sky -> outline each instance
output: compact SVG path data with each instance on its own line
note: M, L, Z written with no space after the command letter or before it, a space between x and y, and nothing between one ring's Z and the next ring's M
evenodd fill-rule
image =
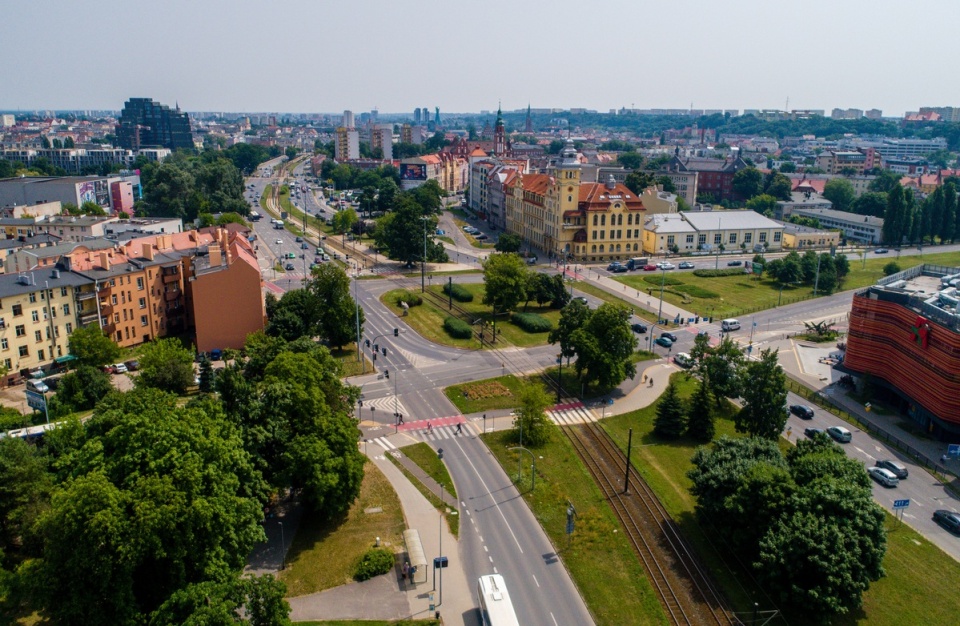
M128 97L147 97L191 111L308 112L410 112L417 107L440 107L442 113L503 109L580 107L604 112L620 108L785 109L789 109L877 108L894 117L923 106L960 106L960 84L953 72L960 1L806 0L797 3L778 0L550 0L420 1L238 0L84 0L33 0L6 4L0 24L0 110L73 109L120 109Z

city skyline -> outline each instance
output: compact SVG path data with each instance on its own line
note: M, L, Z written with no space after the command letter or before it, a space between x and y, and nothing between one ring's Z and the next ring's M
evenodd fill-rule
M960 15L960 6L920 1L907 9L892 1L835 3L813 0L799 9L751 0L730 5L694 0L684 6L611 0L590 11L569 0L545 6L492 1L482 12L430 1L414 5L369 0L361 13L351 4L324 5L294 0L282 12L257 2L208 2L195 6L182 1L151 5L95 0L69 13L61 3L48 1L10 6L0 30L8 60L0 69L0 110L119 110L129 97L142 96L189 111L332 113L346 109L399 114L427 104L455 114L494 109L498 100L506 111L526 108L583 108L605 112L619 108L774 109L879 108L889 117L926 106L960 106L960 87L943 77L943 47ZM108 23L118 26L106 43L76 33L97 33ZM45 38L23 25L43 15Z

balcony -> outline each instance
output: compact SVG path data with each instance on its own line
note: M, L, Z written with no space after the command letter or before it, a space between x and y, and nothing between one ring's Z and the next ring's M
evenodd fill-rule
M101 300L99 304L100 312L105 315L112 314L114 306L109 301L105 301Z
M565 230L574 230L578 229L583 228L583 225L577 224L575 224L563 223L562 228Z
M179 299L182 295L183 292L179 289L172 289L164 293L164 298L166 302L170 302Z
M181 275L179 271L175 272L169 272L164 271L162 275L162 279L164 284L168 284L180 281Z
M94 311L84 312L80 312L78 316L81 325L85 325L84 326L97 321L99 316L97 311L95 309Z
M81 291L76 293L76 300L79 302L87 301L96 297L97 293L93 291Z

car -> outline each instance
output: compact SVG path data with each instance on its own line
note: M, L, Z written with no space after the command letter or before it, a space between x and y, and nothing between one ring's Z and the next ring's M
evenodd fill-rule
M444 229L439 229L438 227L435 231L435 234L438 236L443 236L446 234Z
M214 361L218 361L222 359L223 355L223 351L220 349L213 349L210 353L210 360Z
M874 250L874 254L886 254L890 251L889 250L885 248L879 248Z
M663 335L662 335L656 339L655 343L664 347L668 347L669 348L673 346L673 341L669 338Z
M631 325L632 331L639 334L647 333L648 327L641 323L635 323Z
M125 364L126 363L118 363L113 366L114 372L114 373L118 374L127 373L128 370Z
M287 263L285 266L285 270L290 271L294 270L295 268L294 264L290 263Z
M803 405L791 405L789 408L790 413L795 415L804 419L811 419L814 417L814 413L813 409L807 406Z
M616 268L621 267L621 263L615 261L615 262L610 263L607 267L607 271L614 271L615 269Z
M628 267L621 265L616 266L612 271L614 273L624 273L628 272Z
M128 371L137 371L139 368L139 360L130 360L125 362Z
M475 235L475 239L479 241L486 240L489 238L486 234L477 232L479 233Z
M301 244L301 248L304 249L309 249L309 244L308 244L305 242Z
M896 487L900 481L891 471L878 467L871 467L866 469L871 478L872 478L882 485L889 488Z
M711 335L710 331L706 330L700 330L696 333L698 337L702 336L706 337L710 337Z
M669 262L664 261L657 264L656 268L663 270L670 270L677 269L675 265Z
M674 333L665 331L661 333L661 337L665 337L671 340L671 342L676 342L678 341L678 337Z
M297 236L295 239L296 242L298 243L303 241L303 240L301 236Z
M826 431L820 428L806 428L804 431L804 435L809 438L813 438L818 435L822 434Z
M952 533L960 535L960 514L947 510L936 510L931 518L944 528Z
M732 260L727 262L727 266L734 267L742 266L743 262L739 260Z
M283 244L283 240L278 238L275 242L277 245L281 245Z
M646 271L655 271L659 268L655 265L651 264L646 264L648 265L643 266L643 270Z
M588 305L588 301L586 297L582 296L578 296L573 298L574 301L577 301L585 305Z
M28 380L26 384L27 391L28 390L40 393L46 393L51 390L44 380Z
M826 431L829 436L839 443L849 443L852 438L850 431L841 426L830 426Z
M877 467L885 469L892 473L899 479L906 479L908 476L908 469L902 464L896 461L886 459L876 460L875 466Z
M691 262L687 261L684 261L679 263L678 268L681 269L693 269L695 268L695 264Z
M683 368L691 368L695 363L692 357L687 353L681 352L674 356L674 362L679 366Z
M114 365L110 364L102 366L102 371L108 374L114 374L115 372Z

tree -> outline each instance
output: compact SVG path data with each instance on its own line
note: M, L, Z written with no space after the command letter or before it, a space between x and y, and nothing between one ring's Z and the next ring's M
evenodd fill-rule
M744 359L744 355L739 346L726 335L718 345L707 350L702 358L698 361L697 369L700 374L709 381L709 387L719 408L725 397L739 397L741 392L741 379L740 372Z
M359 220L355 211L351 208L346 208L335 213L331 219L330 224L334 231L339 234L343 234L351 231L353 227Z
M442 245L435 241L436 218L423 219L425 215L423 208L408 194L401 193L397 197L392 211L377 220L377 226L374 231L374 240L379 248L386 249L389 258L406 263L408 267L413 267L414 263L423 260L426 245L426 261L446 262L447 258Z
M754 167L747 167L735 173L732 182L732 187L735 194L745 201L748 200L761 193L762 187L763 176L759 170Z
M87 200L80 206L80 212L82 215L105 216L106 214L105 209L95 202Z
M495 314L508 312L515 309L519 303L524 301L529 287L528 270L523 261L517 254L509 253L490 254L483 264L483 269L485 289L483 303L492 307Z
M496 244L494 249L498 252L507 253L517 253L520 251L522 244L522 240L519 234L505 232L500 235Z
M909 234L909 216L903 188L897 183L888 193L887 205L884 215L884 222L882 230L883 241L889 245L900 245Z
M552 344L560 343L560 356L568 360L576 354L576 348L573 339L573 333L585 326L591 314L589 307L579 300L572 300L561 310L560 317L556 327L549 332L548 341Z
M178 340L172 338L156 339L145 345L141 353L140 362L140 374L136 379L136 386L153 388L182 395L186 392L187 387L193 384L195 376L193 366L193 355L191 351L183 347Z
M99 367L115 361L119 358L120 349L110 338L105 335L98 325L87 325L74 330L68 337L68 345L70 353L77 358L79 364Z
M800 259L800 265L802 272L802 279L804 283L812 284L815 280L817 276L819 255L815 250L807 250Z
M900 185L901 175L888 170L881 170L877 175L875 179L870 182L868 186L868 190L874 192L880 192L887 193L893 190L893 188Z
M526 445L532 447L540 447L549 441L553 424L548 417L546 411L552 404L551 397L540 384L530 384L523 387L518 398L519 402L514 421L514 431L520 445Z
M883 270L884 276L890 276L897 273L901 271L901 268L898 263L894 261L891 261L884 265Z
M851 208L856 214L877 217L883 217L887 204L887 194L884 192L873 192L869 191L864 193L859 197L854 200Z
M941 222L938 226L938 233L941 243L948 241L953 242L955 238L955 230L957 222L957 190L953 182L947 182L943 187L944 202Z
M37 518L47 507L54 484L53 475L50 471L50 457L37 447L18 437L6 437L0 440L0 551L5 565L13 564L26 557L36 556L36 547L30 536L30 530Z
M314 305L318 309L317 334L325 340L333 347L338 349L357 338L358 315L361 334L365 321L364 313L350 294L350 281L344 270L334 264L328 263L316 268L306 287L312 297Z
M856 196L853 186L850 181L844 178L835 178L828 181L824 187L823 197L831 201L835 210L846 211L850 210Z
M674 439L679 438L686 428L686 421L683 404L680 399L675 384L671 381L657 403L656 414L654 421L654 432L661 437L668 439Z
M573 332L571 338L577 358L575 368L578 376L587 383L595 382L602 388L613 388L627 378L633 378L637 371L632 359L633 352L636 346L636 340L629 323L630 311L622 305L604 303L589 316L583 327Z
M819 257L818 267L819 271L814 281L815 287L818 292L831 293L838 287L838 276L834 258L828 253L821 253Z
M85 364L61 377L56 393L50 401L50 411L58 417L74 412L93 409L98 402L114 389L109 375L100 368Z
M751 436L773 440L777 440L782 432L787 420L786 405L786 377L777 360L777 351L767 349L761 351L759 360L747 362L743 378L750 383L746 384L742 388L743 406L734 419L737 432L747 433Z
M762 215L773 216L775 210L777 205L777 198L771 195L765 194L761 194L752 198L746 202L746 207Z
M764 177L763 190L763 194L772 196L778 200L787 201L791 200L792 188L793 186L790 178L775 170L771 170L769 174Z
M656 184L655 178L649 173L641 171L634 171L627 175L624 182L624 185L633 192L638 195L642 194L643 190Z
M254 576L240 577L233 575L222 581L205 581L189 585L175 592L151 615L149 625L154 626L167 626L171 624L180 624L191 626L289 626L289 605L284 598L286 585L269 574L258 577Z
M264 330L269 335L291 341L305 336L312 337L320 334L320 319L323 312L315 294L309 288L288 290L279 301L269 293L266 300L266 308L268 321Z
M631 151L622 152L617 156L617 160L622 167L629 170L634 170L639 169L643 161L643 157L637 152L630 150Z
M210 359L205 354L201 358L199 365L199 391L203 393L209 393L213 391L214 379L214 373Z
M686 413L686 428L685 435L701 442L708 442L712 440L715 434L715 427L713 411L714 400L710 391L708 378L704 377L700 382L695 393L690 400Z

